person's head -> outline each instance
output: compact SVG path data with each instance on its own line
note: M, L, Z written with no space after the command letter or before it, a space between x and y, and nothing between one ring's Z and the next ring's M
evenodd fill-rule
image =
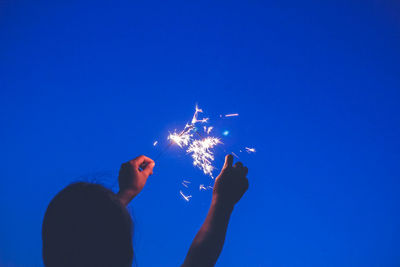
M44 264L46 267L61 266L131 266L133 258L132 235L133 227L131 218L127 210L120 202L116 195L111 191L100 185L81 182L72 184L68 186L56 195L50 203L45 214L42 227L43 255Z

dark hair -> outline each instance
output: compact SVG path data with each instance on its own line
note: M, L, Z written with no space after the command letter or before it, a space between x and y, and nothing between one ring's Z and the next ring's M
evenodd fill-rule
M44 265L48 267L85 266L131 266L133 258L132 235L133 227L132 220L127 210L120 202L116 195L110 190L100 185L90 183L80 182L69 185L56 195L50 203L45 214L42 227L43 253Z

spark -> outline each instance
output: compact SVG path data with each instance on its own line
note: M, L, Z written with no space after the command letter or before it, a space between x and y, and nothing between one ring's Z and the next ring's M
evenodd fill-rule
M186 152L191 155L193 161L193 165L196 166L202 170L204 174L209 175L213 178L212 172L214 168L211 163L214 161L214 155L212 150L216 145L221 143L220 139L215 137L209 136L204 138L195 130L197 129L195 125L197 123L204 123L208 122L208 118L199 119L198 117L199 113L203 113L203 110L196 105L194 114L192 120L190 124L186 124L184 129L179 134L176 130L167 137L171 142L175 143L182 148L186 148ZM204 130L208 135L213 128L212 126L208 127L204 126ZM195 138L195 133L199 138L201 139Z
M200 184L199 188L200 192L202 190L207 190L205 186L202 184Z
M203 123L208 122L209 118L204 118L200 120L198 118L198 113L203 113L203 110L199 108L198 107L196 104L195 111L195 112L192 119L191 124L194 125L194 124L199 122Z
M178 134L176 131L168 136L168 139L172 141L178 145L179 147L183 148L183 147L188 145L193 135L193 134L190 133L190 131L186 131L185 132L186 128L185 126L185 130Z
M153 146L156 146L158 143L158 141L155 141L153 144Z
M211 149L218 144L222 143L219 138L211 137L207 137L202 140L194 140L189 146L186 152L191 153L193 160L193 165L198 167L202 170L204 174L209 175L213 178L212 173L214 169L212 165L212 161L214 161L214 155Z
M227 130L225 130L222 134L225 136L229 135L229 131Z
M256 149L254 148L245 147L246 152L250 154L251 153L255 153L256 151Z
M235 156L235 157L239 159L239 156L233 152L230 153Z
M180 189L180 195L188 202L192 196L190 195L185 195Z
M234 113L232 114L226 114L225 117L232 117L239 116L239 114L238 113Z
M205 133L207 133L209 135L213 128L212 126L208 127L204 126L203 128Z
M181 184L185 187L188 188L188 184L192 183L189 181L183 180Z

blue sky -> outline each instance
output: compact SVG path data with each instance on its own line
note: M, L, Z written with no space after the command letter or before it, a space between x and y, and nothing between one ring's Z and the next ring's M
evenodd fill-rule
M211 116L237 112L241 116L221 122L219 131L230 130L224 141L224 150L232 151L246 145L256 147L257 153L240 157L249 168L250 188L233 213L224 249L217 266L398 266L400 245L399 189L400 135L400 5L394 1L233 1L226 2L151 1L117 1L2 1L0 5L0 183L0 266L41 266L41 223L47 204L57 192L72 181L94 179L112 187L120 164L140 154L156 157L159 148L151 146L154 140L165 140L169 130L181 127L191 118L196 102ZM135 224L134 245L138 266L176 266L182 262L192 240L205 217L210 200L210 192L199 192L192 187L193 197L189 203L178 197L182 179L189 179L195 184L210 182L177 147L172 147L156 163L156 169L142 193L131 206ZM216 151L216 166L221 165L224 152Z

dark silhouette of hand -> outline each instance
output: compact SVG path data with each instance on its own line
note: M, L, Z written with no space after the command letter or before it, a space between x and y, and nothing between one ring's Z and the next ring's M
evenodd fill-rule
M225 158L225 162L223 168L221 172L216 179L214 186L213 193L213 200L227 207L232 207L240 200L243 195L247 190L249 185L248 180L246 176L248 172L248 168L244 166L240 161L233 165L233 156L228 154Z
M125 205L134 197L142 190L146 182L148 177L153 174L153 169L156 163L151 159L143 155L142 155L128 162L122 164L119 173L119 178L118 176L120 190L118 194Z

